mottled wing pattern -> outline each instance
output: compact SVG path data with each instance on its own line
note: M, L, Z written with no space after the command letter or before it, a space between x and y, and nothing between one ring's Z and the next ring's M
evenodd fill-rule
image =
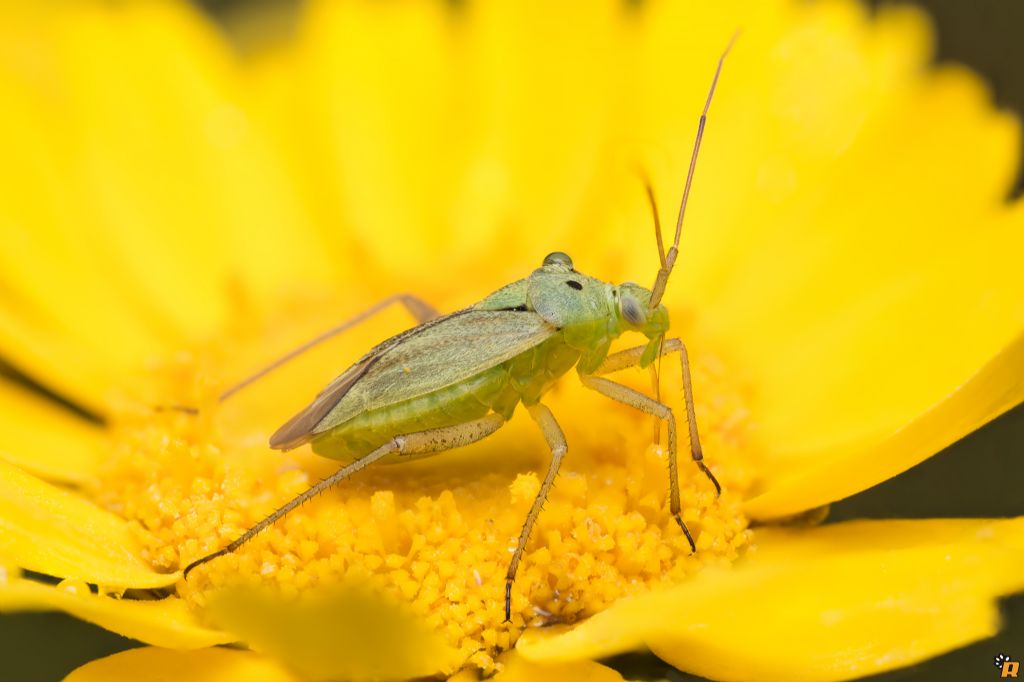
M295 447L369 409L376 409L407 400L457 383L508 360L550 338L558 330L532 311L466 309L413 328L379 345L337 379L308 407L283 426L271 440L272 447L284 449Z

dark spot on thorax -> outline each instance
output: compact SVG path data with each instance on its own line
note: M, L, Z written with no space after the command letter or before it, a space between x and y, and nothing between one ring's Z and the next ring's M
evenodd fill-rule
M565 283L571 288L577 290L582 290L583 286L580 282L573 280L567 280Z

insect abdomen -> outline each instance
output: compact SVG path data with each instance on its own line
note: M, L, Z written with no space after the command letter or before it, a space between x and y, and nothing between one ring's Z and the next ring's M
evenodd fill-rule
M480 418L493 411L509 419L519 401L529 404L536 403L553 381L570 369L579 357L578 353L554 338L507 361L456 384L408 400L366 411L314 438L311 447L317 454L345 461L358 459L397 435L456 425ZM398 456L390 461L403 461Z
M499 365L461 382L402 402L366 411L312 439L312 449L320 455L342 460L354 460L368 453L397 435L456 425L482 417L493 410L509 418L518 401L518 396L512 387L504 365Z

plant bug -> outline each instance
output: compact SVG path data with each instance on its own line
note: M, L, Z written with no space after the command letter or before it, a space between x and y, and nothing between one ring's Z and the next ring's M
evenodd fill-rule
M261 531L313 497L376 462L432 455L478 441L500 429L521 402L542 431L552 455L546 475L527 515L506 574L504 608L506 622L511 618L511 589L529 536L568 448L555 416L540 400L557 379L575 367L584 386L667 423L671 513L694 551L697 547L681 516L677 463L677 425L672 409L659 400L604 377L630 367L648 368L665 354L679 353L692 459L720 493L720 485L704 463L696 424L688 355L684 343L676 338L666 339L670 316L661 301L678 254L682 225L707 116L731 41L719 59L699 121L671 247L666 253L651 184L646 187L654 215L660 266L651 290L629 282L616 286L579 273L567 253L551 252L533 273L498 290L468 308L440 317L428 303L410 294L392 296L298 348L221 394L221 401L296 356L396 303L403 305L420 324L377 345L331 383L305 408L272 434L270 447L287 451L308 443L319 455L350 462L276 510L224 548L193 561L184 570L185 577L198 566L239 548ZM627 331L643 333L648 343L609 355L612 341Z

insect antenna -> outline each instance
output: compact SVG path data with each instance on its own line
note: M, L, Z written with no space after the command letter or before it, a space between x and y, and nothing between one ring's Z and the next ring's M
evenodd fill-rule
M651 207L659 256L660 267L665 268L667 263L659 214L653 187L649 177L641 170L641 178L645 188L649 203Z
M666 258L658 209L653 186L648 175L641 168L640 172L641 178L644 185L652 213L659 255L660 265L663 270L666 266ZM659 347L657 363L650 366L650 372L652 388L656 400L661 401L660 382L661 360L661 346L664 340L663 336ZM660 445L661 425L660 417L654 419L653 441L655 445Z
M657 213L655 213L656 225L658 233L658 243L661 265L654 284L650 301L650 310L655 309L659 304L664 294L668 279L677 258L683 220L690 192L697 160L709 109L722 68L725 58L732 47L739 32L733 35L719 59L717 66L698 125L695 141L689 165L675 231L673 243L666 254L664 250L660 226L657 225ZM653 194L648 186L649 197L653 198Z

